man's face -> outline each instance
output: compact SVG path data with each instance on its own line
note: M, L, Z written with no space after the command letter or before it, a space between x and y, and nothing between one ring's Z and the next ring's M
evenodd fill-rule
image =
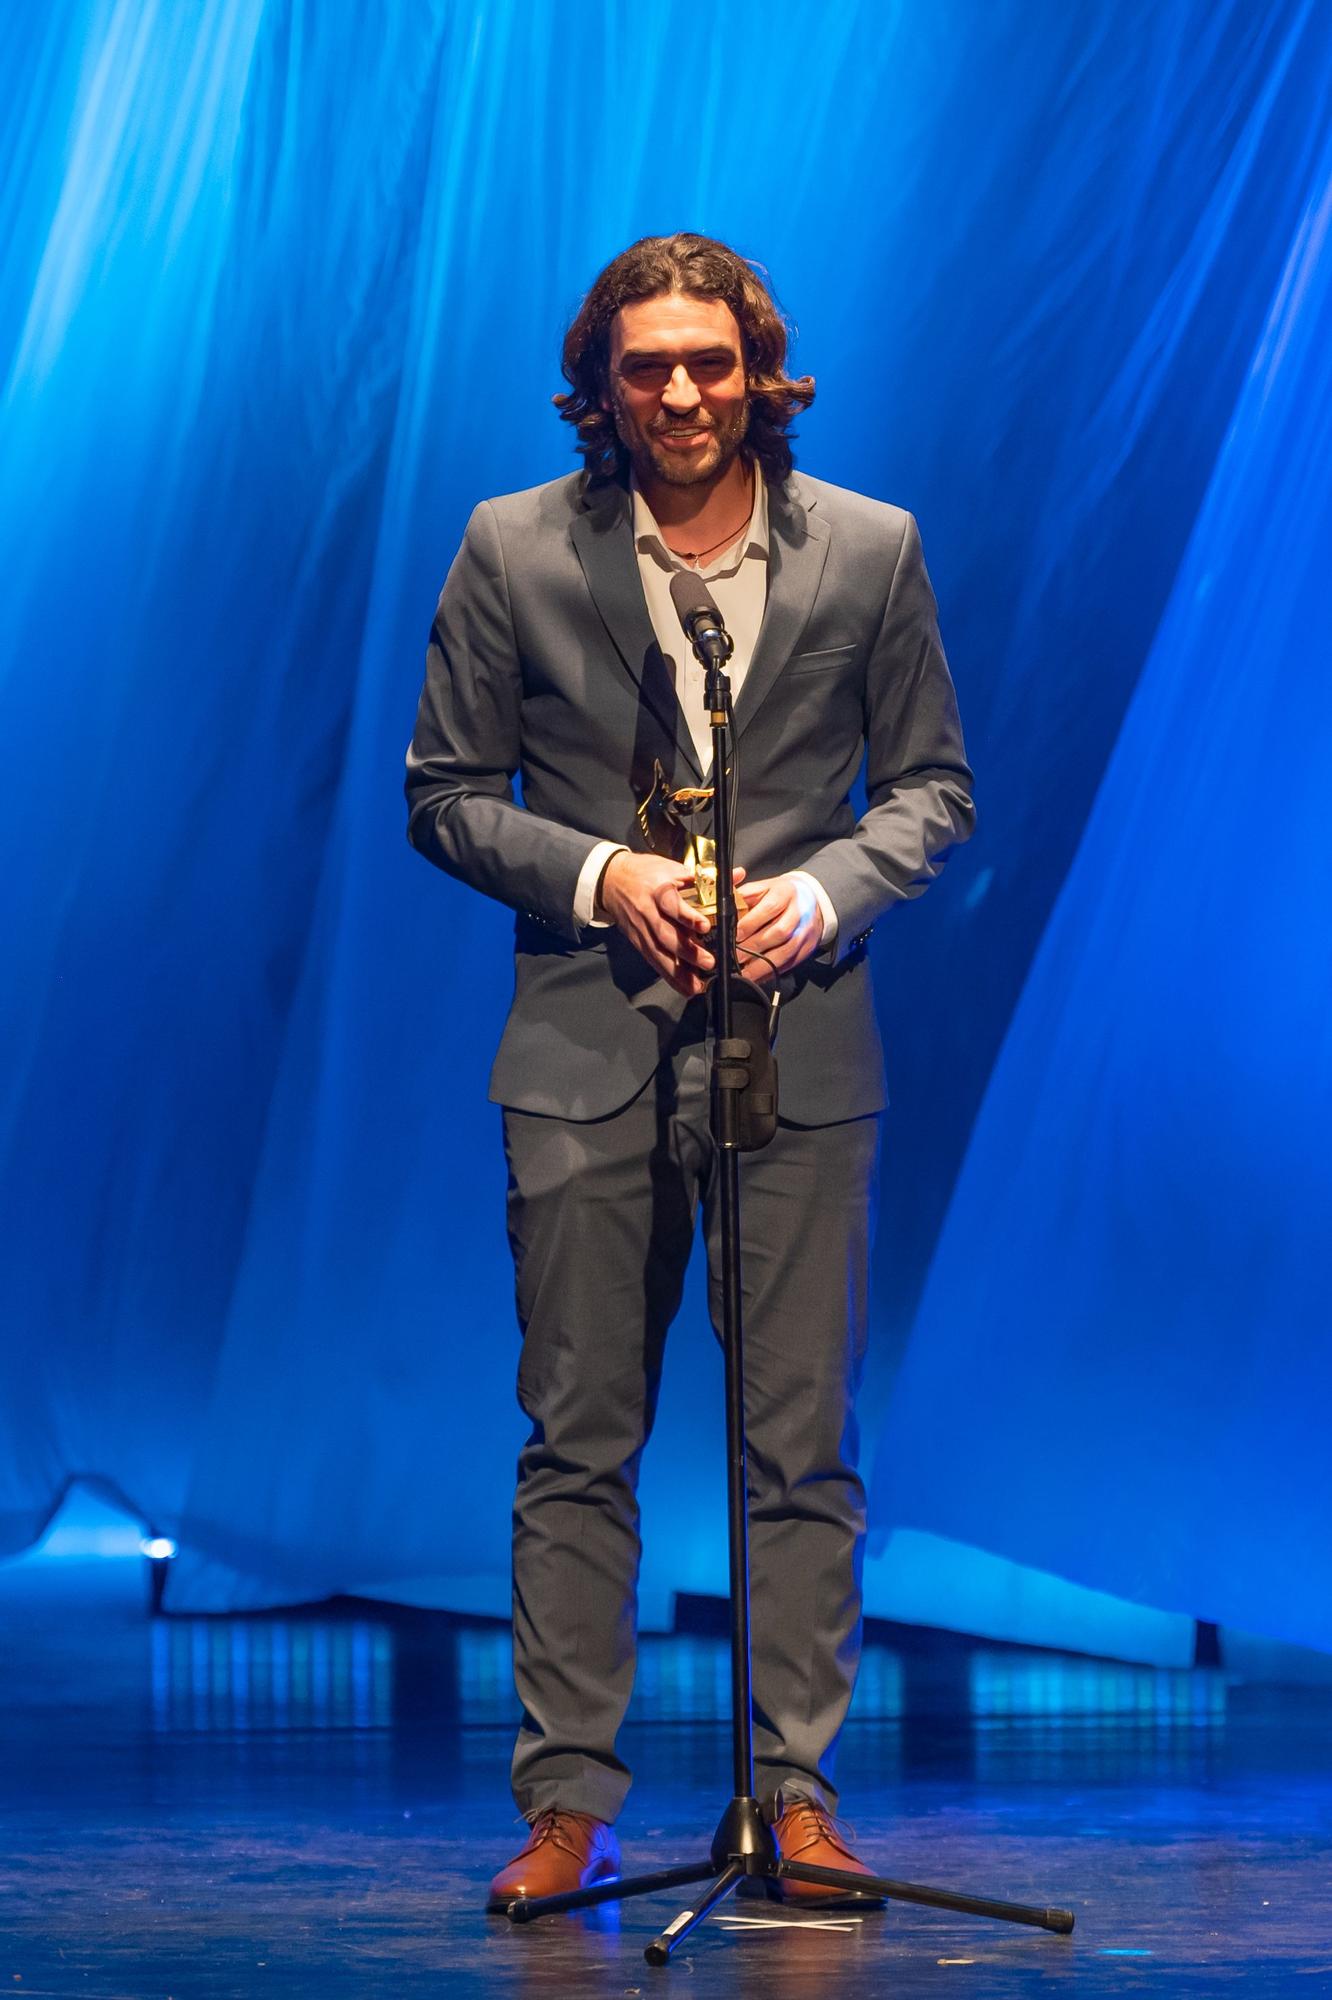
M686 294L663 294L621 307L611 326L609 395L603 401L642 481L654 478L681 487L715 480L733 460L748 428L749 408L740 331L732 310L723 301Z

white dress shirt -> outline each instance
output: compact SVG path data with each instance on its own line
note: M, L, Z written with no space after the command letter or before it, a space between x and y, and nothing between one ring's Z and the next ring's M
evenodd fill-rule
M631 477L632 526L641 582L652 627L686 720L702 772L710 773L712 764L711 726L704 699L705 671L685 637L670 594L671 579L676 572L692 570L706 582L734 644L728 670L733 698L738 698L750 665L766 606L769 546L767 490L763 478L756 474L754 502L749 520L734 542L702 564L688 563L668 549L636 479ZM594 914L596 887L610 855L626 850L623 843L603 840L590 852L577 881L573 914L579 928L603 926ZM822 885L806 871L794 870L792 876L807 883L815 895L823 918L821 953L835 944L836 914Z

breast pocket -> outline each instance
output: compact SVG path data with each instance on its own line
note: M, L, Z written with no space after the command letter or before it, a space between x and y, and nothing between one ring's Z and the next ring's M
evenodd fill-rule
M828 672L855 660L859 648L854 643L841 646L796 654L790 659L785 670L787 676Z

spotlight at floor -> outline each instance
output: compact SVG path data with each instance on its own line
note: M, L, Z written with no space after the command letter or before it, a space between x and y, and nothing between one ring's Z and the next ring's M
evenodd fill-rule
M150 1615L157 1616L162 1610L168 1565L177 1553L177 1543L169 1537L150 1533L141 1540L140 1547L148 1562L149 1600Z

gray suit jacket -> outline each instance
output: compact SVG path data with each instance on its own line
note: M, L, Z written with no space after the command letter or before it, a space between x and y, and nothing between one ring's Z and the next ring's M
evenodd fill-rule
M589 1121L627 1103L657 1066L686 1006L616 930L577 930L572 913L578 874L597 840L644 846L635 813L658 758L677 786L705 781L642 596L626 489L575 475L477 506L438 603L407 774L410 840L431 862L516 910L516 992L491 1076L491 1099L523 1110ZM839 919L834 960L808 961L784 981L778 1046L781 1115L800 1124L828 1124L882 1109L887 1093L864 941L889 905L921 893L974 823L970 776L915 520L903 511L796 473L770 491L770 574L766 614L734 715L739 808L735 859L754 878L807 867L825 888ZM857 820L849 795L864 760L868 810Z

